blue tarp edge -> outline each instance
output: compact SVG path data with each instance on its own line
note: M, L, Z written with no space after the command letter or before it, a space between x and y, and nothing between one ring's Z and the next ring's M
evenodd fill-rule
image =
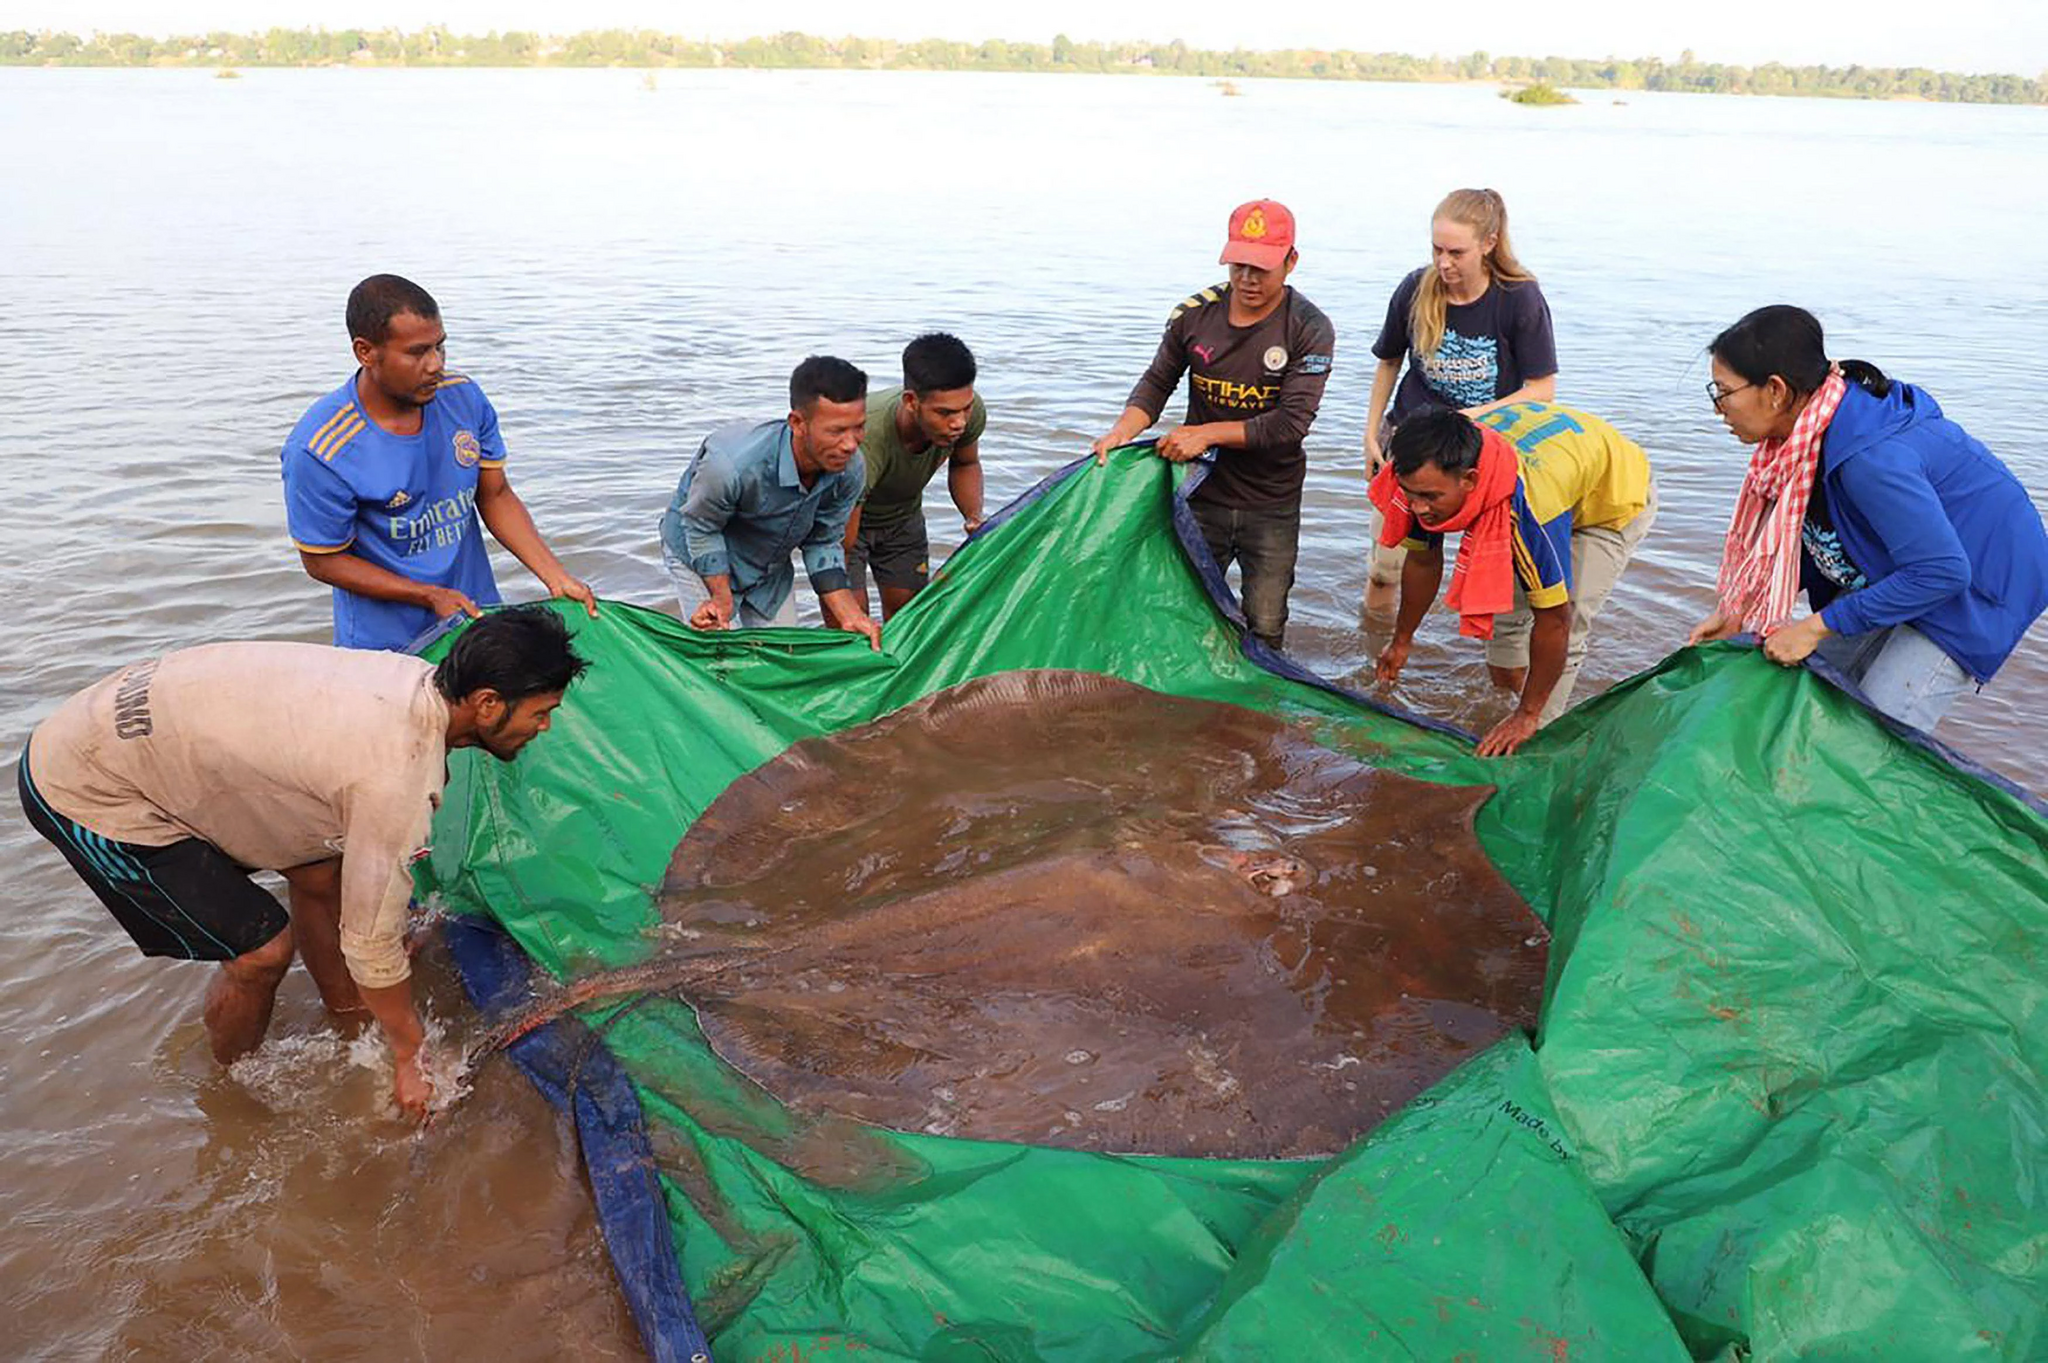
M572 1110L580 1151L591 1184L599 1222L620 1287L650 1355L658 1363L707 1363L712 1354L684 1284L644 1114L632 1083L607 1046L574 1017L563 1017L512 1043L507 1049L512 1059L557 1110ZM444 935L468 995L486 1016L503 1014L530 1000L532 963L511 937L495 924L472 916L448 919Z

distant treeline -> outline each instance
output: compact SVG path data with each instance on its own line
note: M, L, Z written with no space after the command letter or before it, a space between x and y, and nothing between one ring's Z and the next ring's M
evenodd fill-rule
M260 34L213 33L158 39L133 35L0 32L0 64L90 66L251 66L386 65L399 66L883 69L956 71L1146 73L1207 77L1403 81L1501 80L1600 89L1881 98L2012 104L2048 104L2048 80L2008 75L1971 75L1912 68L1761 65L1749 67L1697 62L1689 50L1674 64L1655 57L1628 59L1493 57L1483 51L1453 58L1303 49L1268 51L1196 49L1182 43L1076 42L1060 34L1050 43L828 39L795 32L721 43L647 31L605 30L554 38L521 31L464 36L431 26L420 30L273 30Z

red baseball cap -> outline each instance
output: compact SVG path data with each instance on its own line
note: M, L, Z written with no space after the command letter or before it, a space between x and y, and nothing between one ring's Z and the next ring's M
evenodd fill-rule
M1218 263L1226 264L1243 263L1262 269L1273 269L1282 265L1295 244L1295 220L1290 210L1276 201L1261 199L1240 205L1230 216L1227 241Z

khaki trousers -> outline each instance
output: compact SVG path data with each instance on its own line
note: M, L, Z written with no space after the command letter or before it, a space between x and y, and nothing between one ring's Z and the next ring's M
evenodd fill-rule
M1653 481L1643 510L1623 526L1576 529L1571 537L1573 610L1564 669L1539 718L1545 726L1566 710L1585 656L1590 629L1633 555L1653 525L1657 510L1657 495ZM1521 668L1529 665L1533 613L1518 579L1513 609L1495 619L1494 638L1487 643L1486 662L1496 668Z

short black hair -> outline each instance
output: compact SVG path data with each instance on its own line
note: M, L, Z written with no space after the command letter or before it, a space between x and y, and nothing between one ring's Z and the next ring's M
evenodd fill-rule
M846 403L864 400L867 392L867 375L849 362L833 356L811 355L797 366L790 379L790 402L793 411L804 412L819 398L836 403Z
M948 391L971 387L977 379L976 362L969 348L955 336L940 331L919 335L905 347L902 357L904 389L921 397L930 393Z
M1410 476L1428 464L1434 464L1447 474L1458 476L1477 467L1483 443L1480 427L1456 410L1436 409L1410 417L1395 430L1388 452L1396 476Z
M391 274L377 274L364 279L351 292L347 301L345 318L351 340L360 338L374 345L382 345L389 337L391 319L408 311L424 319L438 319L440 314L437 302L422 287L402 277Z
M464 628L434 672L435 687L446 700L457 703L480 689L492 689L509 704L534 696L564 692L590 665L572 647L570 633L561 615L548 605L530 604L494 610Z

